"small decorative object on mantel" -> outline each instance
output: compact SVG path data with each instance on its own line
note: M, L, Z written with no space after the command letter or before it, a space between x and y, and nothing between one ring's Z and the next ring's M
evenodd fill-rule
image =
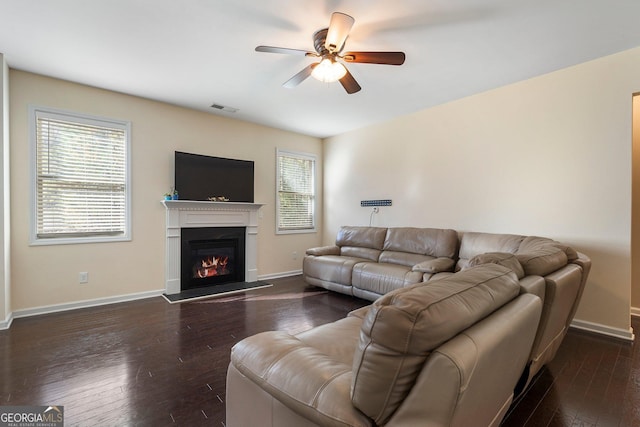
M231 199L224 197L226 196L215 196L211 197L208 197L208 200L212 202L227 202Z
M177 200L179 199L179 195L177 190L175 188L171 187L171 191L167 193L164 194L164 199L167 200Z

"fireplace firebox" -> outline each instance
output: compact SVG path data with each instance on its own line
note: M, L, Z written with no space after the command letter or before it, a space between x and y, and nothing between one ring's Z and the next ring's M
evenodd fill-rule
M203 228L182 228L181 233L181 291L206 286L245 281L245 235L246 231L244 227L205 227Z

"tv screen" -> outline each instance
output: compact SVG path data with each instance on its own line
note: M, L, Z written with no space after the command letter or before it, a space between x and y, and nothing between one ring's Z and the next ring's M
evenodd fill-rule
M249 161L223 158L187 153L176 151L174 164L175 172L175 187L179 194L180 199L187 200L205 201L212 197L225 197L231 202L254 202L254 161Z

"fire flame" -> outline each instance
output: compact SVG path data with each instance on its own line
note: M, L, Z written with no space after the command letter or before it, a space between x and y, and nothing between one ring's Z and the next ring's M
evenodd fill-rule
M229 260L228 256L222 256L218 257L214 256L203 257L199 262L197 262L194 268L195 272L194 276L197 278L204 278L227 274L230 273L227 267Z

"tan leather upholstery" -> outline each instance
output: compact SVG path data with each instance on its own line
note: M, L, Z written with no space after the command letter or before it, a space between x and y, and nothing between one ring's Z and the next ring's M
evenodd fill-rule
M477 263L484 258L488 259L495 255L486 255L492 252L512 253L518 260L525 274L521 281L527 280L524 284L539 283L532 287L523 287L523 292L530 292L544 299L544 307L530 359L530 365L525 373L520 391L526 386L540 369L554 357L567 331L579 303L590 268L591 261L568 246L547 238L532 236L505 235L486 233L462 233L460 255L458 267ZM466 262L462 257L472 257ZM543 292L540 283L545 283ZM472 262L473 257L477 258Z
M518 249L525 236L521 236L508 234L497 234L473 232L465 232L461 233L459 254L456 269L458 271L468 266L468 262L477 255L492 252L515 253Z
M356 349L353 364L352 401L355 406L379 424L385 424L409 393L425 361L432 350L516 297L519 293L518 279L512 271L504 267L495 265L483 265L460 273L454 276L428 284L420 284L388 293L374 302L367 314L362 325L359 344Z
M358 251L364 251L367 244L375 245L368 249L376 253L367 253L366 257L348 257L332 255L337 249L312 249L308 251L303 264L303 275L307 283L373 301L385 294L419 282L441 280L469 267L490 263L506 266L512 270L520 280L520 291L538 296L545 304L523 383L527 385L543 365L552 360L569 327L580 301L591 265L590 259L569 246L545 237L475 232L459 232L426 228L393 228L343 227L338 234L337 242L362 245L353 248ZM344 247L340 249L344 255Z
M565 251L551 243L546 239L535 238L535 243L531 244L531 238L526 238L516 254L518 259L522 265L526 275L535 275L544 276L565 266L569 261Z
M389 228L386 233L383 250L426 255L432 257L442 257L455 258L457 249L457 231L449 229L422 228L404 227L399 227L397 228Z
M345 226L339 229L335 246L308 249L303 262L303 270L305 279L309 284L352 295L373 301L380 296L393 290L421 282L442 271L453 271L458 242L456 230L444 229L404 227L390 228Z
M468 266L471 267L489 263L493 263L507 267L514 272L519 279L525 278L525 272L518 258L514 254L498 252L488 252L474 256L469 262Z
M513 389L528 359L543 303L533 294L518 294L520 286L514 274L504 267L491 264L466 270L439 282L423 283L396 291L373 305L354 311L344 319L292 336L282 332L265 332L243 340L233 347L227 378L227 427L254 426L304 427L309 426L443 426L458 427L498 425L513 398ZM367 412L376 412L376 422L352 404L352 399ZM376 373L385 377L386 386L376 384ZM389 375L392 371L401 372L397 376Z
M305 271L306 281L313 285L323 287L330 290L353 295L352 286L352 271L354 266L359 263L369 261L377 262L382 251L386 234L387 228L345 226L339 230L336 240L336 245L308 249L303 260L303 271Z
M348 226L343 226L338 232L336 239L336 245L340 247L361 247L382 250L387 231L387 228Z

